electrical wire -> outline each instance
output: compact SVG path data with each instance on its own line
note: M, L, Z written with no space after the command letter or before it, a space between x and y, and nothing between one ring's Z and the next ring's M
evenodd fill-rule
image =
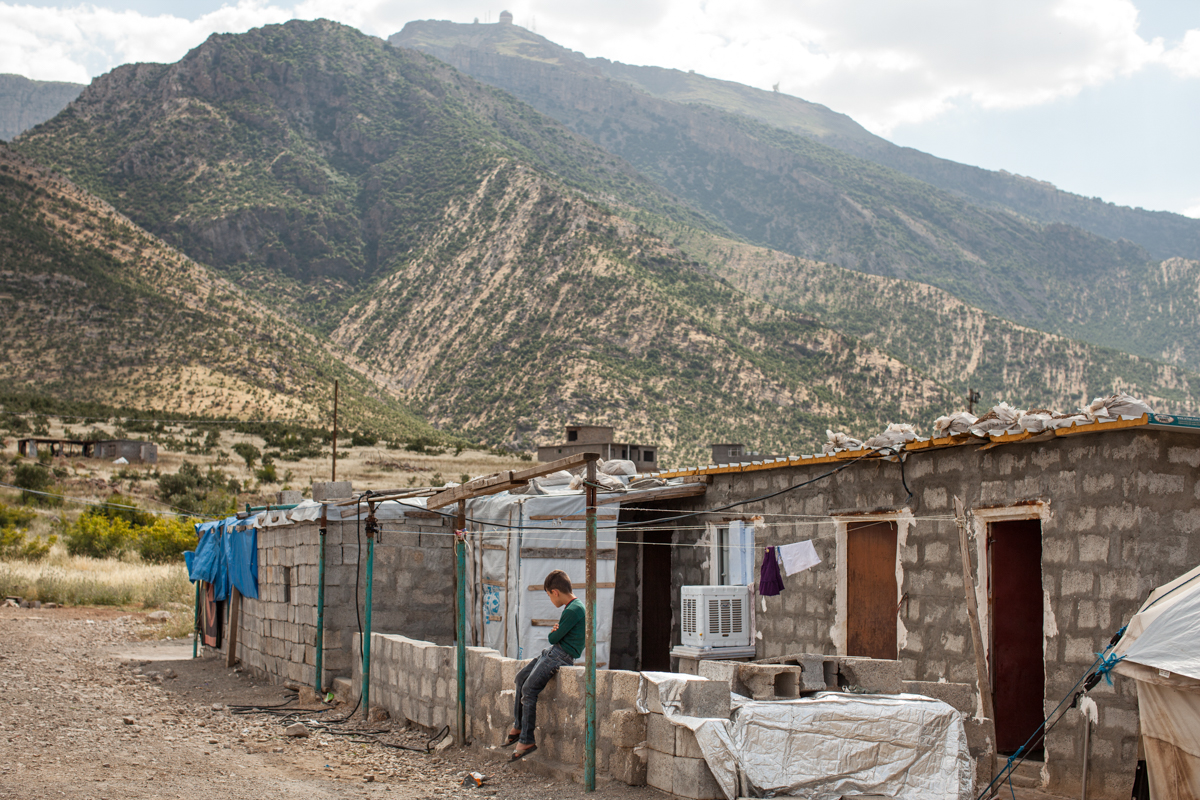
M225 517L213 517L201 514L167 511L152 511L132 506L102 502L89 501L65 495L35 490L0 482L0 488L6 488L37 495L56 498L87 506L109 508L131 511L140 511L161 516L171 516L192 519L217 520ZM168 508L178 508L169 505Z

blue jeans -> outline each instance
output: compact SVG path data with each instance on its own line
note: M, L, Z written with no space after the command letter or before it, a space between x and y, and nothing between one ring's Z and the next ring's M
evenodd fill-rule
M553 644L523 668L517 675L515 681L514 728L521 730L519 742L526 745L534 743L534 730L536 726L536 705L538 696L560 667L574 665L574 659L559 646Z

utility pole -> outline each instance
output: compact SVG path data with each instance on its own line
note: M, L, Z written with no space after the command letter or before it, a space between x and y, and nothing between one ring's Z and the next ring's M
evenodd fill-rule
M333 410L332 460L332 469L331 482L336 482L337 450L338 422L338 407L339 381L335 379Z
M979 392L969 387L966 398L968 401L968 412L973 415L975 405L981 398Z

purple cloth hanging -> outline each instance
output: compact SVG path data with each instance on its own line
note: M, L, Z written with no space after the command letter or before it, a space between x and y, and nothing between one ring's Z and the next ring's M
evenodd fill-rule
M758 593L762 596L774 596L779 594L783 591L784 587L774 547L768 547L765 551L760 573L760 580Z

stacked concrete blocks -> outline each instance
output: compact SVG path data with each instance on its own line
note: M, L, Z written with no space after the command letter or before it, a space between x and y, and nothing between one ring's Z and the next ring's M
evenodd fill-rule
M725 796L710 771L692 731L684 726L677 725L660 713L650 713L646 723L648 755L647 772L647 783L651 786L665 792L694 800L716 800Z

